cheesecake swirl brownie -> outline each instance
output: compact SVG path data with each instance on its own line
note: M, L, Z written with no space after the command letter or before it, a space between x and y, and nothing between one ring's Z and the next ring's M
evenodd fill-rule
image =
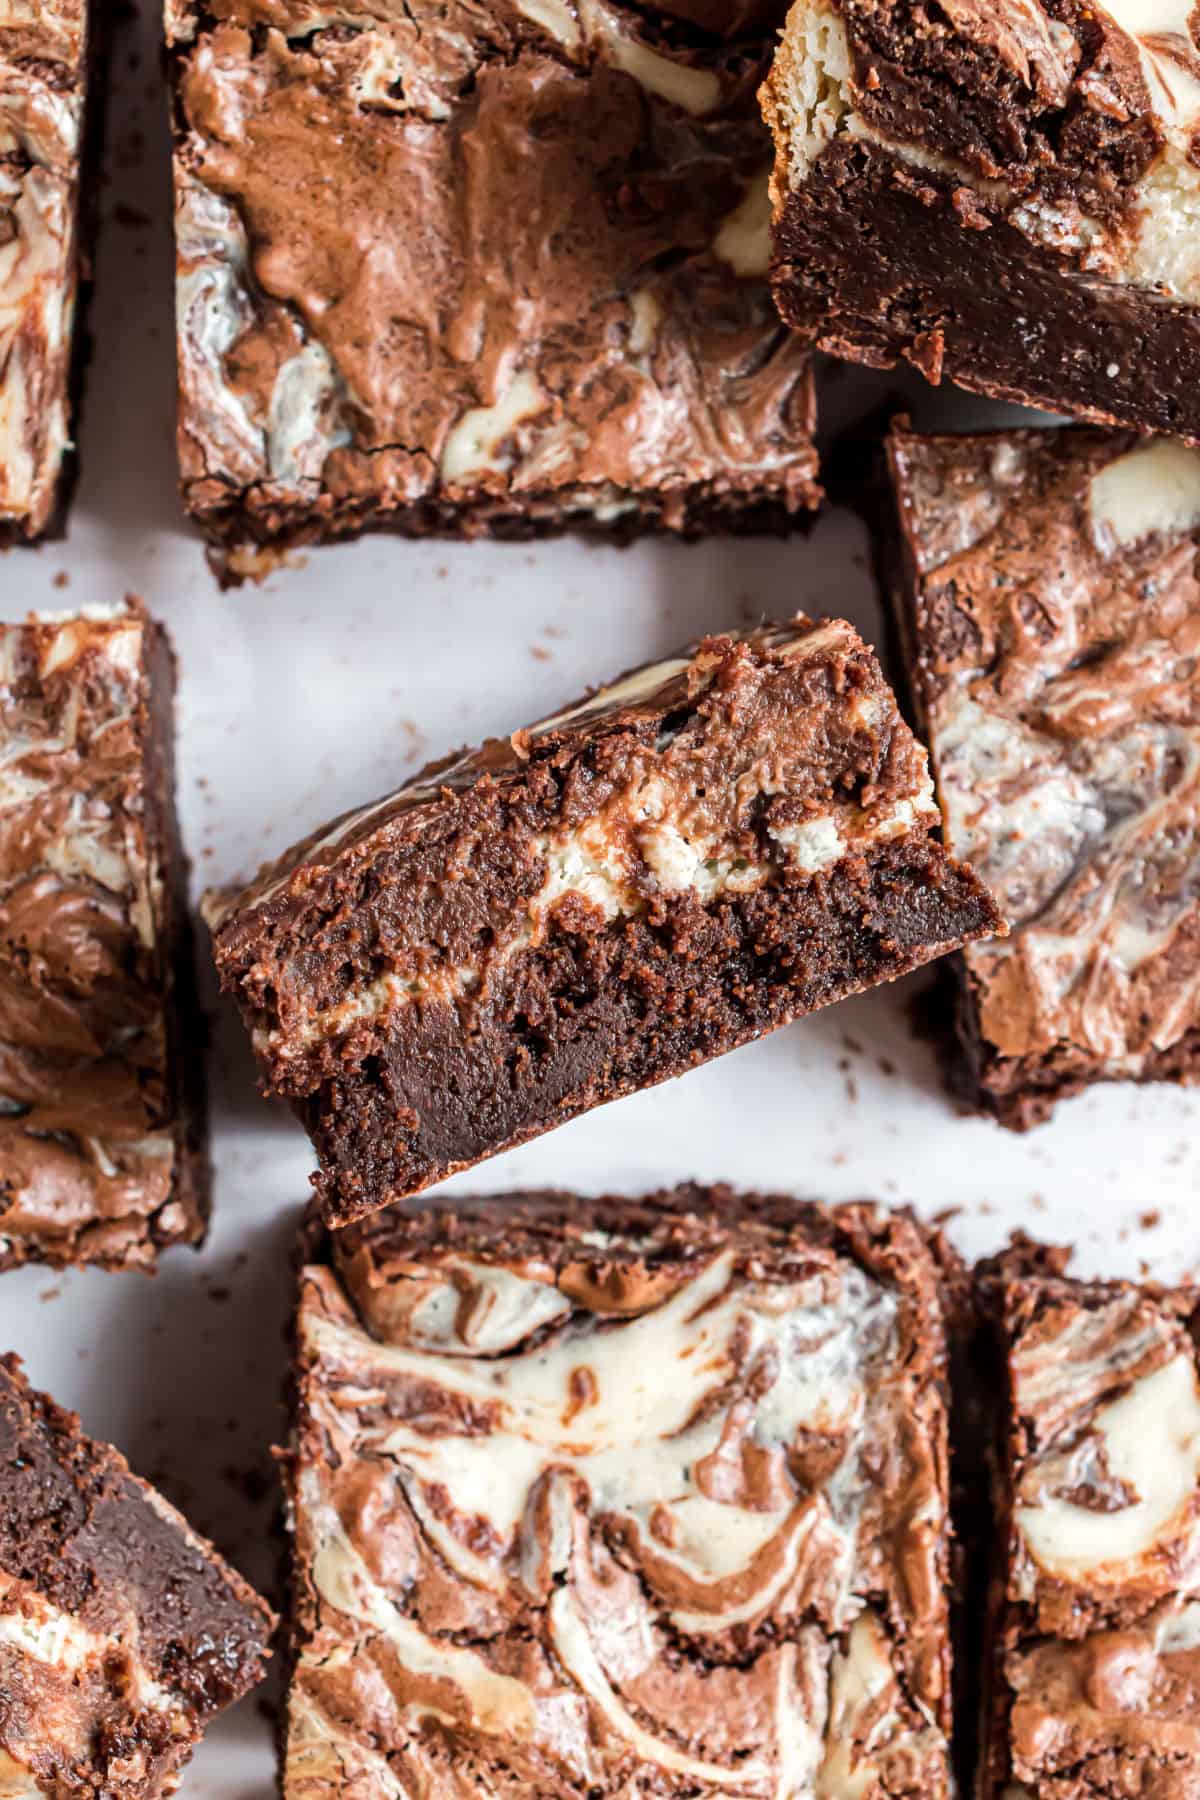
M96 135L90 128L100 96L89 94L89 71L99 68L99 44L107 29L99 0L21 0L0 8L0 540L38 537L54 519L72 435L71 411L74 332L82 258L80 220L94 209L81 190L85 151Z
M889 444L900 535L890 574L918 706L927 732L951 850L977 866L1013 927L1006 942L968 946L962 962L960 1086L1010 1124L1024 1126L1047 1116L1056 1098L1100 1079L1193 1079L1200 1064L1200 593L1200 452L1179 444L1084 429L927 438L897 430Z
M688 1188L636 1202L538 1194L461 1205L454 1215L392 1211L333 1235L303 1268L298 1323L295 1437L289 1471L294 1541L293 1673L286 1711L286 1800L356 1795L739 1796L739 1800L846 1795L942 1800L950 1794L946 1355L937 1258L913 1220L866 1205L832 1209Z
M1084 418L1200 439L1200 161L1200 31L1191 1L943 0L795 0L764 98L776 141L774 199L776 292L784 316L824 349L881 367L906 357L930 377Z
M1087 1800L1120 1794L1179 1800L1195 1793L1200 1775L1200 1380L1196 1364L1200 1292L1070 1281L1062 1272L1062 1259L1021 1246L984 1272L1006 1400L998 1433L997 1519L1000 1536L991 1612L992 1646L980 1800L1018 1795L1037 1800Z
M262 1679L273 1622L269 1609L162 1497L132 1473L117 1451L82 1436L77 1418L30 1388L15 1357L0 1358L0 1793L8 1800L70 1800L90 1794L109 1800L152 1800L175 1791L181 1770L209 1721Z
M293 1100L320 1154L319 1192L329 1221L345 1221L551 1127L587 1108L683 1071L818 1006L905 971L999 924L995 907L972 873L947 857L932 834L937 818L924 753L902 721L876 660L847 623L803 620L704 641L698 648L635 672L542 723L470 752L313 836L264 870L245 892L208 899L221 982L242 1006L269 1089Z
M528 535L578 523L621 532L779 523L818 499L808 354L780 324L770 295L767 177L772 151L755 99L782 6L759 0L727 8L702 0L647 6L616 0L356 0L323 11L304 0L170 0L167 11L175 85L180 455L185 504L237 573L261 566L250 546L343 536L363 528Z
M0 1269L27 1261L99 1263L114 1268L152 1265L161 1247L202 1237L207 1209L207 1173L203 1150L202 1044L192 989L191 943L185 908L185 866L173 812L173 664L165 633L140 608L0 625Z

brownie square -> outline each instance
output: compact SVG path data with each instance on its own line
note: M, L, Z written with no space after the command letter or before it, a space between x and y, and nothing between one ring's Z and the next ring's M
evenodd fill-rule
M1064 1260L1023 1245L985 1272L984 1292L993 1317L1002 1402L998 1433L996 1513L1000 1537L991 1608L990 1695L986 1713L980 1800L1016 1793L1046 1800L1132 1795L1180 1800L1196 1791L1200 1770L1200 1393L1197 1360L1200 1290L1072 1281L1062 1272Z
M527 535L582 524L608 532L777 525L818 500L808 356L780 324L770 296L767 179L772 149L755 100L781 4L643 6L612 0L415 0L405 6L357 1L322 13L303 0L170 0L167 10L175 96L180 454L184 502L236 574L263 567L254 546L333 538L374 526L418 533Z
M162 1246L202 1239L207 1215L207 1168L204 1154L203 1041L193 991L192 947L185 902L186 868L173 812L173 662L166 634L138 605L0 626L0 1270L28 1261L152 1267Z
M151 1800L174 1791L182 1768L211 1719L262 1680L274 1620L264 1602L152 1487L132 1474L120 1453L83 1435L76 1417L30 1387L16 1358L0 1357L0 1792L14 1800L93 1794L125 1800Z
M100 75L100 45L108 27L90 0L36 0L35 4L8 5L0 13L0 331L0 541L37 538L56 521L72 442L76 316L93 204L82 183L99 179L93 156L100 96L92 90Z
M924 753L901 718L875 658L848 623L798 620L712 639L633 673L549 719L429 770L394 794L338 820L264 869L248 889L206 901L222 984L240 1003L269 1089L292 1100L313 1139L321 1164L316 1183L328 1221L338 1224L418 1189L606 1101L676 1075L802 1014L911 969L1000 923L992 901L970 870L949 859L931 833L937 818Z
M823 1208L717 1189L686 1188L637 1201L544 1194L497 1197L446 1213L391 1210L320 1243L301 1272L294 1435L289 1471L294 1559L292 1679L287 1703L284 1796L346 1795L812 1795L949 1796L949 1684L946 1357L938 1247L908 1216L865 1205Z
M963 387L1087 419L1200 439L1200 257L1195 222L1200 204L1200 170L1192 151L1200 116L1200 39L1187 0L1144 6L1125 0L1090 7L1073 0L955 0L932 8L908 0L795 0L764 98L775 136L774 283L782 314L810 341L837 355L885 368L905 357L936 383L946 376Z
M1047 1118L1056 1099L1099 1080L1195 1080L1200 1061L1200 619L1195 559L1200 542L1200 453L1177 443L1083 428L952 437L893 432L889 448L899 530L884 557L916 702L929 743L951 851L975 864L1012 926L1006 943L967 947L959 967L959 1089L1013 1127Z

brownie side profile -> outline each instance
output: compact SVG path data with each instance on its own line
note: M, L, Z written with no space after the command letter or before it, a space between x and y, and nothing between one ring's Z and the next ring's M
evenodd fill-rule
M975 865L1012 927L1004 944L968 946L959 965L957 1087L1013 1127L1046 1119L1056 1100L1098 1080L1194 1080L1200 1066L1200 603L1195 564L1200 540L1200 452L1177 443L1081 428L932 438L897 429L888 444L899 529L889 576L916 704L930 748L950 851Z
M81 1434L78 1418L31 1388L16 1357L0 1357L0 1791L19 1800L89 1794L143 1800L169 1793L210 1720L263 1679L274 1619L264 1602L153 1488L132 1474L120 1453Z
M622 1796L950 1796L946 1350L935 1248L909 1215L858 1204L831 1209L717 1189L686 1188L636 1201L549 1194L504 1196L427 1214L396 1209L332 1235L310 1253L300 1281L294 1441L288 1468L294 1555L293 1670L286 1711L284 1793L288 1800L357 1795Z
M970 871L947 857L931 832L937 818L924 753L901 718L875 658L847 623L801 620L714 639L629 675L554 717L424 773L398 792L341 819L267 867L247 890L205 902L223 987L239 1000L269 1090L293 1101L319 1152L318 1190L329 1222L343 1222L544 1131L586 1109L682 1072L808 1011L912 968L1000 924L993 902Z
M982 1289L995 1343L997 1556L989 1614L988 1693L978 1800L1025 1793L1035 1800L1087 1800L1129 1795L1181 1800L1195 1793L1200 1773L1200 1381L1196 1364L1200 1290L1072 1281L1063 1272L1065 1259L1024 1244L983 1270Z
M186 912L186 867L173 813L173 657L164 630L138 606L0 626L0 1270L28 1261L150 1268L165 1245L202 1239L208 1207L201 1031L193 988L192 940Z
M38 4L5 7L0 16L0 242L0 543L36 539L57 522L72 451L72 413L76 384L75 327L92 207L82 190L85 158L90 165L101 96L88 92L101 73L101 47L109 28L93 0L39 0ZM89 182L98 171L89 165Z
M976 391L1093 420L1200 440L1200 253L1194 221L1200 213L1200 168L1192 152L1200 118L1200 48L1187 0L1147 8L1128 0L1087 7L1072 0L966 0L930 7L911 0L795 0L763 98L775 139L773 280L781 312L804 338L837 355L884 368L906 358L936 384L943 376Z
M322 14L304 0L170 0L167 10L175 98L179 445L184 503L236 575L262 567L262 546L338 538L367 528L518 537L582 525L609 533L777 526L818 503L808 355L780 323L769 292L768 137L755 99L782 4L639 4L608 0L413 0L409 5L352 3Z

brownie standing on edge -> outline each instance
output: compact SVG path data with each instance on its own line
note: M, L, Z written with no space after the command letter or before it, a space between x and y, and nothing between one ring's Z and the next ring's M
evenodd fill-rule
M1009 1125L1024 1127L1047 1117L1056 1099L1101 1079L1194 1079L1200 1068L1200 592L1200 452L1166 440L1141 442L1132 435L1069 429L923 438L899 429L889 443L900 529L888 572L918 708L928 738L951 852L977 866L1013 929L1006 942L969 946L961 964L959 1027L965 1056L960 1085Z
M1104 5L1062 0L795 0L763 99L778 151L773 186L776 296L786 319L832 353L885 368L905 356L929 377L1081 417L1200 439L1200 159L1200 41L1190 0L1110 0Z
M1007 1402L999 1434L997 1518L1001 1535L990 1615L991 1649L980 1800L1074 1800L1131 1794L1155 1800L1190 1800L1200 1779L1200 1383L1196 1367L1200 1290L1140 1289L1128 1283L1075 1283L1058 1273L1066 1259L1025 1247L993 1264L984 1287L994 1313Z
M1000 923L992 901L972 873L946 856L931 833L937 817L924 752L901 719L875 658L847 623L797 621L709 640L676 658L635 671L558 715L426 772L394 794L342 818L267 867L246 891L207 900L221 982L242 1006L269 1089L293 1100L319 1152L318 1189L328 1221L341 1223L548 1129L587 1108L680 1073L810 1010L907 971Z
M949 1677L946 1350L935 1247L909 1216L861 1204L832 1209L687 1187L637 1202L539 1194L461 1204L455 1214L390 1212L337 1234L301 1274L295 1433L288 1471L294 1544L293 1673L286 1714L285 1800L371 1795L608 1796L948 1796Z
M775 524L818 501L811 383L804 350L780 324L770 295L767 178L772 149L755 100L781 4L721 7L699 0L644 6L610 0L354 0L322 15L307 0L167 0L175 91L180 453L185 504L237 574L261 567L252 546L334 538L366 528L525 535L581 524L622 532Z
M30 1388L15 1357L0 1358L0 1793L8 1800L99 1794L117 1800L152 1800L175 1789L179 1773L212 1718L262 1680L274 1623L271 1612L252 1590L153 1488L133 1475L119 1453L82 1435L77 1418Z
M201 1031L192 988L192 946L185 899L186 869L173 814L173 662L166 633L137 606L0 626L0 1270L25 1261L150 1267L162 1246L201 1239L207 1214Z
M52 523L59 500L65 460L71 448L75 318L81 270L80 215L92 206L80 190L91 107L100 101L87 93L95 40L107 27L89 0L37 0L0 9L0 294L0 541L36 538Z

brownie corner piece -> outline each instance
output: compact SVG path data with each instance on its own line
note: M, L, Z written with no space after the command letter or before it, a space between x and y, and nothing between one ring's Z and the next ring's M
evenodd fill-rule
M174 665L165 631L136 603L0 626L0 1269L35 1260L59 1266L90 1263L118 1269L153 1266L162 1248L203 1238L208 1207L201 1021L193 988L192 944L186 904L186 865L174 815Z
M283 1791L287 1800L324 1792L689 1796L856 1794L946 1800L950 1797L946 1351L935 1255L913 1220L869 1205L831 1208L693 1187L636 1200L586 1200L560 1193L503 1195L425 1213L396 1208L327 1236L301 1271L292 1458L293 1612Z
M1057 1100L1099 1080L1194 1081L1200 1074L1200 908L1196 896L1200 864L1200 690L1193 674L1200 615L1193 568L1200 542L1200 451L1177 442L1085 427L926 437L896 429L889 444L896 514L880 524L883 567L943 808L947 848L976 867L1011 924L1004 944L968 946L958 962L959 1082L975 1102L1018 1128L1047 1117Z
M86 184L99 182L97 120L101 110L102 51L110 30L103 13L108 0L41 0L41 4L6 7L0 17L0 161L0 215L4 223L0 290L0 543L32 541L59 524L73 455L73 408L78 396L81 355L75 327L95 206Z
M152 1487L132 1474L120 1453L83 1435L78 1419L30 1386L16 1357L0 1357L0 1791L15 1798L91 1793L146 1800L171 1792L209 1721L262 1680L275 1620L263 1601Z
M271 5L269 32L258 0L232 0L216 9L174 0L168 17L174 87L180 462L184 503L234 573L260 566L263 549L374 530L524 537L576 526L612 534L779 527L819 504L812 381L806 351L779 322L770 294L767 180L771 149L755 100L779 6L634 5L625 0L415 0L408 7L348 8L319 21L302 0Z
M1187 222L1200 199L1200 177L1190 149L1200 118L1198 26L1184 4L1155 13L1124 4L1081 8L1071 0L1007 0L931 11L908 0L795 0L764 98L775 136L774 281L782 314L825 350L882 367L907 358L935 383L946 377L967 388L1085 419L1200 439L1200 257Z
M988 1688L980 1800L998 1800L1014 1792L1036 1796L1187 1795L1200 1779L1200 1574L1200 1401L1196 1329L1200 1290L1072 1280L1058 1265L1022 1252L989 1267L982 1286L994 1333L998 1370L996 1519L999 1537L989 1617Z
M221 983L240 1003L268 1088L294 1103L319 1152L318 1191L330 1222L345 1222L606 1102L681 1073L818 1007L908 971L1001 923L993 901L971 870L942 851L924 752L901 717L876 659L848 623L804 619L711 639L628 675L541 723L468 753L297 845L244 890L208 901Z

